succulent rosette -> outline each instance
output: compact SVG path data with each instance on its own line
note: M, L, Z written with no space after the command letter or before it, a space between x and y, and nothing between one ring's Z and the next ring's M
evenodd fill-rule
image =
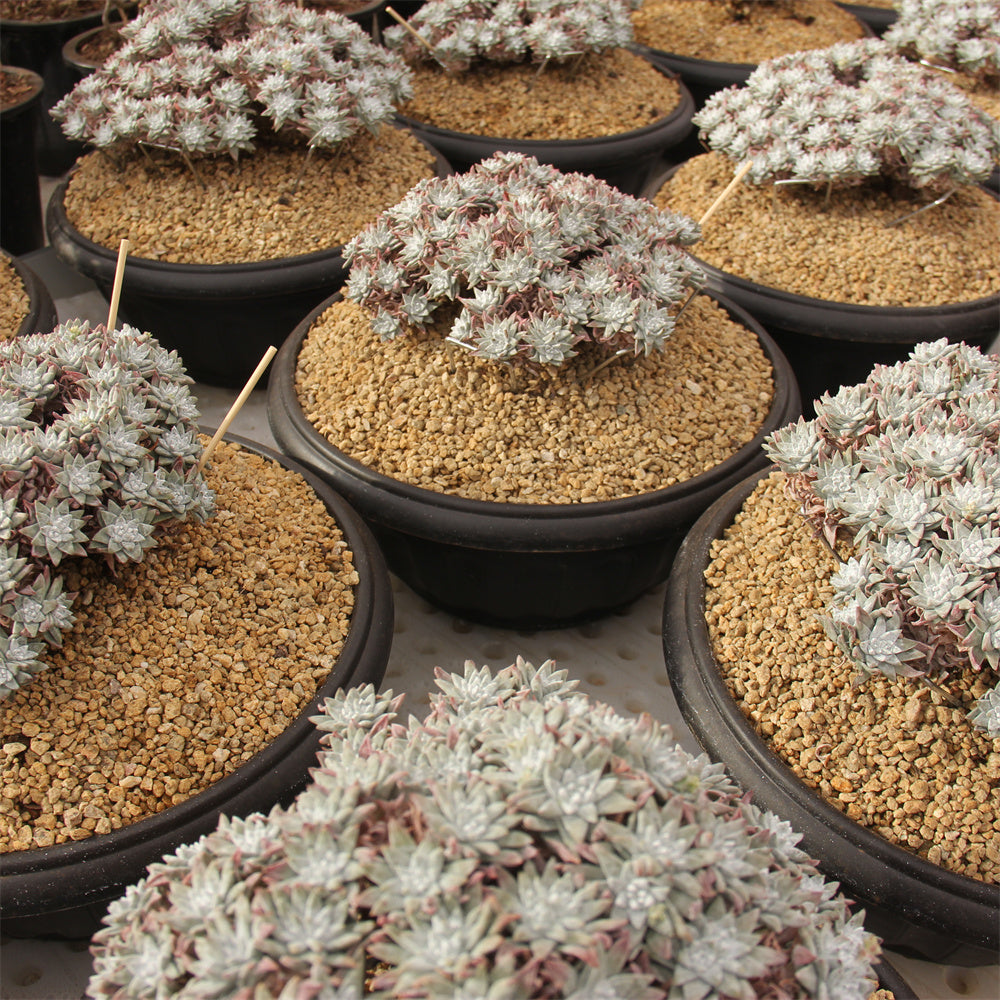
M826 631L863 677L874 674L941 677L964 668L1000 673L1000 359L970 346L939 341L917 345L908 360L892 366L877 365L865 383L825 394L816 404L816 417L778 430L765 442L765 450L787 476L789 489L815 528L833 545L843 540L852 550L831 579L835 593L824 620ZM1000 693L996 688L978 701L969 718L992 736L1000 735Z
M72 594L65 591L59 566L72 557L97 556L114 563L141 560L170 524L189 518L206 519L214 512L214 499L195 467L204 449L197 437L198 410L178 355L161 347L150 335L126 326L114 331L71 320L48 334L35 334L0 343L0 641L0 699L12 693L45 667L45 648L60 645L63 633L73 625Z
M662 211L593 177L559 171L522 154L506 153L485 160L463 174L419 182L400 203L385 212L344 248L350 271L344 294L371 312L373 330L389 340L413 328L429 328L451 309L458 307L447 337L486 359L544 365L564 362L585 342L607 352L647 353L662 348L674 328L678 304L704 281L701 270L686 248L699 238L700 228L689 218Z
M749 179L756 184L783 179L812 184L851 185L882 177L911 187L942 191L957 186L985 181L1000 157L1000 122L972 105L966 95L941 75L895 54L883 40L865 40L795 53L760 63L743 86L728 88L713 95L693 119L708 147L739 163L750 162Z
M312 784L290 808L221 823L217 830L150 868L149 875L112 906L95 942L90 997L203 997L456 998L503 1000L612 997L622 999L806 996L866 1000L873 987L877 942L796 845L798 838L786 823L750 804L717 766L685 753L650 716L626 717L588 699L550 661L537 668L521 660L496 674L467 662L463 675L439 673L427 718L398 721L400 699L369 686L336 693L317 719L324 743Z

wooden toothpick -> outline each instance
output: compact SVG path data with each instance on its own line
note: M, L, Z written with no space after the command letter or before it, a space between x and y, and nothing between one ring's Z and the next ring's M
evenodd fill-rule
M195 469L196 474L202 472L219 442L230 426L274 356L278 351L272 344L267 350L234 403L230 408L215 434L205 449Z
M447 66L444 65L439 58L433 45L410 25L407 21L396 12L393 7L389 6L384 10L414 38L421 44L426 47L434 59L446 72L450 72Z
M742 180L750 170L752 165L752 161L746 161L739 169L731 181L705 213L699 222L699 226L703 226L706 222L718 209L724 201L732 192Z
M111 331L115 328L126 259L129 246L129 241L123 237L120 244L107 322L107 330Z

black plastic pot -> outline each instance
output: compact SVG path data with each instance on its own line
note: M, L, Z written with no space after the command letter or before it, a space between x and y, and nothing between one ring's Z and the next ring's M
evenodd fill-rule
M795 372L807 415L812 413L812 402L826 392L835 393L840 387L863 382L876 364L893 364L906 358L917 343L944 338L984 348L1000 333L1000 293L974 300L941 306L915 307L872 306L835 302L786 292L739 277L699 261L707 276L708 287L732 299L766 327L782 350ZM672 168L663 175L652 179L642 194L651 200L676 168Z
M9 260L21 281L29 297L29 311L16 331L15 336L20 336L36 333L49 333L54 329L58 321L56 308L47 288L35 272L22 260L0 249L0 254Z
M784 818L802 835L801 848L819 861L825 876L839 882L844 893L865 908L867 928L881 937L887 949L930 961L961 965L996 964L1000 937L1000 889L951 872L894 845L849 818L798 779L752 727L729 692L712 650L706 621L704 572L708 564L710 546L728 527L759 480L770 470L763 470L727 491L698 519L681 546L669 579L663 614L663 644L668 675L685 721L712 760L723 762L735 781L752 793L754 802Z
M0 932L15 937L87 938L95 932L109 903L144 875L147 865L215 828L220 815L244 816L256 811L266 812L276 803L288 804L305 785L319 749L319 732L310 720L324 700L342 687L382 683L391 645L393 624L393 602L390 582L382 555L365 525L339 495L297 463L265 447L232 435L226 438L301 473L336 520L353 555L359 578L350 629L333 670L301 714L277 739L229 775L184 802L118 830L81 841L4 855L0 882Z
M881 36L890 25L896 20L898 15L896 10L861 4L838 1L838 5L852 14L866 25L874 34Z
M191 264L171 263L131 256L126 260L119 311L120 319L153 334L166 348L178 351L189 374L198 381L225 387L242 387L270 345L278 346L306 313L339 288L347 276L341 245L293 257L240 264ZM110 299L119 250L95 244L74 227L65 214L64 199L68 181L55 190L48 204L46 227L50 243L63 261L95 282L106 298ZM446 161L437 153L437 169L440 176L449 171Z
M430 602L470 620L512 628L530 629L563 627L604 615L627 605L667 576L674 552L688 527L716 496L766 461L760 447L763 436L800 414L799 394L786 362L764 330L736 306L718 298L720 304L759 338L775 371L776 395L765 426L756 437L723 463L689 481L635 497L582 504L519 504L466 499L409 485L364 466L329 443L306 418L295 390L295 371L301 345L313 322L339 295L314 310L293 332L274 359L268 393L268 419L279 448L309 466L349 500L374 531L392 570Z
M661 70L679 77L692 96L696 110L700 109L712 94L727 87L744 84L756 67L755 64L726 62L694 58L676 54L637 44L633 48Z
M879 988L891 991L895 1000L921 1000L895 967L885 960L880 960L874 968L878 978Z
M610 136L572 140L529 140L477 135L440 128L402 115L397 116L400 121L442 153L457 172L464 172L472 166L498 152L516 152L531 156L564 172L576 172L596 176L628 194L637 195L652 170L664 162L679 162L682 157L672 157L672 152L692 131L691 118L694 112L694 104L686 88L682 84L680 102L670 114L647 126ZM657 66L667 76L676 77L674 73Z
M67 139L48 112L77 82L62 59L62 47L69 38L101 23L101 9L92 13L70 18L36 22L22 21L5 18L0 19L0 62L25 67L39 74L44 81L41 99L42 113L35 124L39 170L47 176L58 176L65 172L84 150L83 144Z
M45 242L41 208L37 151L37 134L41 112L42 79L34 71L11 65L3 65L2 72L25 78L34 83L34 89L26 98L0 111L0 161L3 165L0 175L0 244L14 254L23 254L41 248Z
M71 77L75 84L96 70L102 63L83 54L81 50L89 41L107 30L117 30L117 24L107 28L103 25L91 28L67 40L62 49L62 56Z

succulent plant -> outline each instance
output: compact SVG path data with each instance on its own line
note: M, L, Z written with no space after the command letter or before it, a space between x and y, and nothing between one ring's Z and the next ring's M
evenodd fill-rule
M448 338L487 359L542 364L561 364L584 341L612 353L627 350L646 353L663 346L675 324L671 310L689 290L702 285L702 271L683 248L698 240L699 229L691 219L659 210L592 177L562 172L520 154L500 154L473 166L467 173L419 182L400 203L385 212L344 248L350 270L344 293L373 314L372 329L388 340L413 328L428 328L444 304L459 306Z
M1000 4L995 0L949 0L944 4L939 0L901 0L897 4L897 18L882 37L888 44L905 56L966 74L978 81L996 86L1000 83Z
M877 942L796 845L798 837L785 822L754 807L717 766L689 755L650 716L624 717L576 692L576 685L549 661L537 669L521 660L496 674L467 662L463 675L438 672L439 689L424 720L396 721L401 698L366 687L337 692L317 719L324 742L312 783L291 807L239 820L222 819L216 831L157 864L111 908L95 941L91 997L273 997L388 998L673 998L810 996L863 999L870 994Z
M1000 157L1000 122L972 106L965 95L941 75L902 58L881 40L866 40L790 54L761 63L743 86L728 88L713 95L693 119L705 143L736 162L750 162L749 179L755 183L784 180L815 184L850 185L881 177L912 187L939 191L986 180Z
M389 27L384 33L385 44L400 51L409 62L435 60L448 70L464 70L477 61L505 63L563 61L569 57L629 45L634 39L629 12L638 7L642 0L468 0L427 0L407 22L424 43L400 25Z
M941 341L916 345L908 360L892 366L877 366L864 384L843 388L816 401L816 417L775 431L765 442L765 450L787 476L789 489L814 527L833 544L843 539L851 552L831 579L835 594L825 619L826 631L864 677L876 674L940 678L961 667L1000 672L1000 359L969 346ZM996 690L982 699L969 718L993 735L1000 730Z
M197 409L187 387L190 383L176 353L166 351L150 335L126 326L114 331L71 320L49 333L17 338L0 345L0 699L19 688L44 667L45 648L60 645L63 633L73 625L72 595L66 591L58 569L67 558L98 555L113 563L141 560L167 526L190 517L204 520L215 510L213 497L195 466L202 452L196 436Z
M189 158L229 153L234 158L253 149L255 139L304 142L310 147L332 148L364 128L374 131L393 117L395 103L410 96L408 70L399 58L376 45L356 24L336 13L322 13L281 0L151 0L141 14L121 31L125 44L97 71L83 80L51 110L68 137L111 151L144 145L169 148Z

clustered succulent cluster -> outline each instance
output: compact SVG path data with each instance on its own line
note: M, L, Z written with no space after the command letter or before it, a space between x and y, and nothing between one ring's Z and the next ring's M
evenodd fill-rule
M42 668L45 648L60 645L62 635L73 624L72 595L65 591L60 569L67 557L97 555L114 561L141 560L145 551L156 545L163 526L192 516L204 520L214 511L214 500L201 475L192 471L202 452L195 421L199 416L177 353L164 350L150 335L125 326L115 332L72 320L49 333L20 337L0 345L0 699L20 687Z
M239 820L223 818L216 831L149 868L149 876L113 904L95 943L91 997L146 998L323 997L340 1000L393 997L510 1000L557 998L640 1000L808 996L863 1000L870 995L877 942L796 845L798 838L786 823L750 804L717 766L689 756L650 716L624 717L588 699L549 662L536 669L521 660L495 675L468 662L463 675L438 673L439 688L426 719L396 722L400 699L367 687L338 693L316 720L326 734L313 782L291 807Z
M974 107L963 93L941 75L902 58L880 40L867 40L790 54L761 63L743 86L728 88L713 95L693 119L704 141L713 149L740 163L749 161L751 182L790 180L815 184L851 185L879 177L934 191L986 180L1000 157L1000 122Z
M828 633L864 677L879 671L889 676L922 674L934 679L963 666L1000 672L1000 360L965 345L940 341L918 345L905 363L876 367L865 383L822 396L816 405L817 418L784 427L769 437L765 451L789 477L791 493L802 502L804 514L833 546L839 536L852 544L852 554L831 578L836 592L824 623ZM1000 690L995 689L979 701L969 718L992 737L1000 736Z
M419 182L402 200L354 238L344 250L351 269L344 293L373 313L373 329L387 340L404 333L408 327L427 328L445 302L461 305L448 337L487 359L555 365L571 357L580 342L594 343L612 352L623 350L646 353L665 344L675 322L670 310L689 288L701 285L702 272L684 247L698 240L699 228L690 219L658 210L648 202L624 195L601 180L575 173L564 174L529 157L513 153L494 156L462 174Z
M374 131L394 115L394 104L410 96L409 71L397 56L376 45L356 24L336 13L321 13L281 0L154 0L122 33L126 43L98 71L85 78L51 111L68 137L111 151L145 145L173 149L189 157L252 152L255 138L288 139L323 148L333 147L365 128Z
M950 0L946 4L936 0L902 0L897 3L898 15L883 37L888 44L909 58L926 60L931 63L964 73L982 82L1000 83L1000 2L996 0Z
M569 57L628 45L635 39L629 13L640 5L641 0L429 0L410 18L409 23L427 44L423 44L401 26L390 27L384 33L385 44L400 51L410 62L433 59L449 70L465 70L473 63L484 61L502 63L561 61Z

